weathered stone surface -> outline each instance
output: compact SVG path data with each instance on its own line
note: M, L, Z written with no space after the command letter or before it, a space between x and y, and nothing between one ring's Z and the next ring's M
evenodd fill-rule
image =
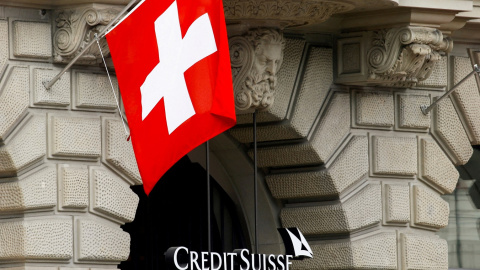
M378 174L390 175L411 176L415 175L417 172L417 142L416 138L408 137L395 137L373 136L372 140L373 142L372 158L373 162L373 173Z
M320 164L327 161L347 135L350 129L350 98L348 93L340 92L334 92L328 105L310 141L306 143L281 146L264 147L258 149L258 167L276 167L298 165ZM253 156L253 152L251 150L248 155Z
M318 154L321 162L326 162L350 131L350 94L336 91L331 98L324 114L323 114L311 140L312 146Z
M65 73L50 89L46 89L43 83L48 82L58 74L60 70L55 69L37 68L33 68L33 104L39 106L43 105L45 106L66 107L70 105L70 73Z
M29 70L25 67L12 67L1 81L6 81L1 90L0 101L0 140L5 140L6 138L14 127L19 124L20 120L25 116L27 108L29 104Z
M450 158L455 165L462 165L468 162L473 152L470 142L463 128L463 126L450 99L446 99L441 101L434 109L434 116L432 132L441 145L444 151L448 153Z
M267 175L266 179L273 196L278 199L309 198L316 198L324 196L338 195L347 188L365 176L368 172L368 139L364 136L354 136L329 168L322 170L310 172L281 174Z
M283 227L298 227L304 235L319 235L337 233L345 233L355 231L375 224L381 221L382 217L381 186L372 184L367 186L345 202L329 205L297 207L288 207L283 209L280 215Z
M104 163L123 175L134 184L142 184L142 180L138 168L135 156L133 149L132 142L125 139L125 133L121 120L106 119L104 123L104 156L103 154Z
M46 153L46 132L45 128L46 122L46 118L42 115L38 115L25 120L26 122L25 126L21 127L12 140L9 141L7 145L0 147L0 177L7 177L19 175L28 168L41 162Z
M478 117L480 114L480 95L478 87L474 77L472 77L460 85L458 89L452 93L453 99L456 104L460 116L464 121L466 131L469 136L471 143L475 145L480 144L480 118ZM459 57L452 57L454 67L453 74L453 83L456 84L472 72L473 68L472 64L469 58Z
M410 190L408 185L388 184L385 187L385 221L388 223L408 223L410 220L410 201L409 196Z
M418 88L426 87L443 88L447 86L448 73L447 62L448 56L441 56L440 60L439 60L433 65L432 70L432 71L429 77L424 80L418 82L417 85Z
M339 241L335 243L316 244L312 244L311 247L314 254L313 258L309 259L293 261L293 269L300 270L305 270L324 269L324 270L337 269L397 269L397 241L395 233L381 233L358 240Z
M97 159L101 154L101 125L100 118L55 116L50 116L49 123L51 133L49 137L49 150L52 157L58 158L81 159Z
M358 125L368 126L389 127L394 126L394 106L393 95L392 93L372 92L356 92L355 96L356 112L355 123Z
M88 206L89 194L89 188L88 184L89 180L88 169L85 167L77 167L61 166L59 170L59 185L60 189L59 192L60 200L59 200L62 210L84 209Z
M57 203L57 195L56 171L55 167L47 167L25 178L20 181L16 181L4 183L0 183L0 213L20 212L28 210L45 209L53 208Z
M72 256L73 239L72 228L72 223L71 219L49 218L41 219L19 221L12 221L0 222L0 261L8 261L41 260L69 260Z
M404 254L402 257L402 268L407 270L426 269L431 269L448 270L448 251L447 242L437 236L406 234L402 233L401 236L402 247Z
M320 163L320 159L318 155L314 149L312 149L311 145L307 143L300 144L287 145L267 147L258 148L257 155L258 167L278 167L296 165L307 165L316 164ZM253 158L253 152L251 149L248 153L251 158Z
M93 220L81 219L76 220L76 230L78 242L77 243L75 257L77 261L113 262L120 262L126 260L130 252L130 235L119 228L100 223Z
M413 187L414 211L414 223L415 225L431 227L432 228L439 229L444 227L448 225L449 209L449 204L445 201L436 193L426 188L416 185Z
M292 114L292 119L291 123L293 128L303 137L307 136L308 132L310 131L330 88L333 78L332 50L330 49L313 47L310 52L305 72Z
M420 176L429 183L440 189L443 193L451 193L455 189L459 176L458 171L445 154L440 148L435 141L428 139L421 139L421 169Z
M118 98L119 93L118 90L118 82L116 77L111 77L115 91L115 95L112 91L110 82L107 76L103 74L97 74L78 72L73 73L75 77L74 94L74 108L79 109L108 110L115 110L117 107L115 99L116 94Z
M2 77L4 71L7 65L8 55L9 50L8 47L9 47L8 38L2 38L0 41L0 77ZM4 37L8 37L8 22L4 20L0 20L0 36Z
M431 120L430 118L430 114L424 115L419 108L422 105L430 105L430 97L426 96L416 95L398 95L398 125L400 128L413 129L429 129Z
M94 169L91 176L92 178L93 194L90 195L93 197L93 203L92 208L96 211L100 212L106 215L107 217L124 222L129 222L133 221L139 200L138 196L130 189L130 185L112 174L100 169Z
M31 58L47 60L52 57L52 39L51 26L49 23L20 21L13 21L13 53L15 57L24 58Z

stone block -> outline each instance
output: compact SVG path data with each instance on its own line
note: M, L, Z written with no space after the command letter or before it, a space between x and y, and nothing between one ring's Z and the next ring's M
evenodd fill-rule
M70 73L68 72L63 75L50 89L46 89L43 83L49 81L57 75L61 71L56 69L36 68L32 68L32 83L33 99L33 105L41 106L66 107L70 106Z
M278 167L287 166L308 165L325 163L348 135L350 128L350 99L348 93L340 92L334 92L318 125L312 135L311 141L306 143L279 146L263 147L258 149L258 167ZM253 152L251 149L248 154L253 158Z
M468 162L473 152L470 142L456 111L450 99L446 99L441 101L434 109L434 117L432 131L433 134L442 147L442 148L449 156L452 161L455 165L462 165Z
M310 244L315 257L309 259L293 261L292 268L296 270L310 270L351 269L397 269L397 238L395 233L380 233L357 240L351 241L350 240L334 242L329 242L322 244Z
M327 97L328 92L333 81L333 73L332 50L325 48L312 47L306 64L305 71L292 113L291 124L301 137L307 136L313 125L320 111L322 105Z
M275 89L275 102L269 108L264 111L257 112L257 122L265 122L280 121L284 119L286 115L292 95L294 91L295 84L299 75L299 70L303 55L304 54L305 40L294 38L285 38L285 42L284 57L280 68L277 73L277 83ZM237 117L237 124L252 123L252 114L239 114Z
M13 56L19 58L28 58L32 60L49 60L52 56L52 36L50 23L41 22L23 21L12 20L13 40Z
M73 238L71 218L45 218L39 219L19 221L9 221L0 222L0 261L8 261L10 262L36 260L57 260L62 261L72 259Z
M142 180L138 168L135 156L133 149L132 142L125 139L125 132L121 120L111 119L103 119L104 135L104 141L103 146L104 146L102 159L104 163L127 179L127 180L133 184L142 184Z
M447 63L447 56L442 56L441 59L436 62L433 67L432 71L430 75L426 80L420 81L417 83L417 87L415 88L426 88L424 87L433 88L437 88L440 90L444 89L447 85L448 72Z
M89 173L87 167L71 167L67 165L59 165L59 206L60 206L59 210L70 211L74 210L84 211L88 207L89 195Z
M447 242L437 236L422 235L406 234L402 233L401 236L402 250L404 255L401 257L402 269L410 270L423 269L429 269L448 270L448 251Z
M262 147L257 149L257 155L258 167L262 168L267 167L279 167L297 165L312 165L321 163L320 158L316 152L309 143L303 143L299 144L296 144L277 146ZM253 159L253 150L249 150L248 154Z
M257 126L257 142L270 141L284 140L291 139L297 139L301 138L295 130L291 127L289 123L279 125L275 125ZM250 126L236 127L228 131L233 137L237 140L242 143L249 143L253 142L253 128Z
M438 189L443 193L452 193L456 186L459 176L458 171L434 140L422 138L420 144L421 154L420 158L421 162L420 171L420 177L428 183Z
M452 93L453 99L457 106L457 110L463 121L465 129L469 137L471 144L476 145L480 144L480 118L478 117L480 114L480 97L479 88L474 77L471 77L459 86L457 90ZM473 71L473 66L469 58L463 57L453 57L452 61L453 65L453 83L456 84Z
M425 130L429 128L431 120L430 117L430 113L425 115L421 112L420 107L422 105L427 105L431 104L429 96L416 95L397 95L398 103L398 127L402 129L421 129Z
M6 145L0 147L0 177L10 177L19 175L42 162L46 152L46 130L45 132L46 118L42 114L37 116L32 116L25 119L22 126L17 127L18 131L13 135L11 140L8 141Z
M381 186L372 184L367 186L346 201L330 205L287 207L282 210L280 216L283 227L298 227L304 235L316 235L335 234L353 232L376 224L380 222L382 218Z
M364 136L353 136L350 140L347 145L329 167L323 170L308 172L304 172L281 174L271 174L266 176L267 183L273 196L278 199L293 199L297 198L308 199L330 196L337 196L346 189L366 176L368 172L368 139Z
M96 160L101 154L101 125L100 118L86 117L80 117L58 116L52 115L54 116L49 116L49 157L52 158L68 159L89 160Z
M27 67L21 67L17 66L10 69L2 80L5 82L0 90L0 141L4 141L9 134L14 129L27 113L26 110L29 105L29 71Z
M115 264L127 260L130 250L130 235L119 228L92 220L84 219L78 219L76 222L76 235L75 262L101 262Z
M9 48L9 42L8 38L2 38L0 41L0 78L1 78L8 64L7 63L9 55L8 56ZM0 36L4 37L8 37L8 22L4 20L0 20Z
M21 266L21 267L3 268L1 269L4 270L58 270L59 268L57 267L48 267L30 266ZM68 268L68 270L76 270L74 269ZM60 268L62 270L67 269L65 268Z
M107 111L115 111L117 108L117 104L115 99L115 95L119 98L118 83L116 77L112 76L111 79L115 90L115 94L113 93L110 82L106 74L86 73L78 71L74 71L73 74L74 81L73 88L74 98L73 96L74 109L82 110Z
M326 108L325 112L322 116L318 125L311 138L311 143L320 158L320 162L325 163L333 154L350 131L350 97L349 93L339 92L334 92Z
M92 190L91 194L92 200L91 207L91 211L102 213L105 217L123 222L129 222L133 221L139 200L138 196L130 189L130 185L128 183L108 172L100 169L91 169L91 184Z
M385 222L387 223L402 224L407 224L410 220L410 200L409 198L410 190L408 185L387 184L384 186L385 196L385 206L384 204Z
M438 229L448 226L449 210L449 204L445 201L436 193L424 187L418 186L416 184L413 188L413 212L414 220L412 225L428 227L429 228Z
M0 214L4 214L16 212L51 209L57 204L56 193L57 193L56 172L55 167L47 167L35 172L32 174L19 181L13 181L4 183L0 183L0 210Z
M372 148L372 158L373 168L372 170L374 174L383 175L393 175L404 176L406 177L415 175L417 172L417 142L416 138L410 137L394 137L372 136L373 147Z
M394 103L393 94L388 92L383 93L381 92L355 92L355 111L354 109L355 116L355 124L359 126L368 126L388 128L393 127L395 119L394 114Z

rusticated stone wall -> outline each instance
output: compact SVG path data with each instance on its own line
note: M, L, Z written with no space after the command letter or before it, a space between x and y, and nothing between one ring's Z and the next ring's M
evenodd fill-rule
M478 103L474 102L480 95L474 79L467 81L452 98L444 101L428 115L421 114L420 105L430 103L445 92L449 79L455 84L473 69L469 58L443 55L432 68L430 77L411 88L360 86L343 86L333 84L334 64L331 48L319 47L294 38L287 38L283 65L278 74L288 74L286 83L277 87L278 98L271 108L258 114L259 165L266 174L266 180L273 197L285 203L280 215L283 226L300 228L310 242L315 258L294 262L294 269L448 269L448 243L435 234L438 230L448 225L449 204L439 196L454 191L459 176L455 166L465 164L472 154L471 144L477 144L476 137ZM229 132L240 142L248 143L252 141L251 115L241 115L239 119L240 124ZM357 55L360 51L350 52L339 51L352 59L366 59Z
M0 228L0 268L30 270L98 269L115 268L118 263L127 259L130 251L130 236L121 229L121 225L134 219L139 199L129 187L141 183L131 144L125 140L125 136L109 81L101 68L77 66L67 73L49 90L44 89L43 82L48 81L60 71L60 67L52 65L52 30L49 15L43 16L36 10L9 8L0 19ZM114 77L115 88L118 96L118 86Z
M435 235L436 231L448 225L449 205L439 196L454 191L458 177L455 165L466 164L472 153L471 145L479 142L478 104L479 94L474 78L466 83L451 99L447 99L427 116L421 113L419 106L431 102L443 93L449 78L454 84L471 71L471 65L468 58L438 55L429 77L410 88L371 87L335 85L334 54L332 48L317 46L298 38L286 38L282 68L278 71L275 104L258 114L259 165L266 174L266 181L273 197L285 204L278 217L285 227L297 226L307 237L314 251L314 258L294 263L295 269L448 269L447 242ZM101 68L76 66L48 91L41 85L60 71L60 67L52 64L52 19L33 10L2 9L0 18L0 55L0 267L5 269L44 270L89 269L93 270L110 269L128 257L130 237L119 226L134 219L138 199L128 186L141 184L130 142L125 141L122 126L108 81ZM238 116L238 125L229 132L236 140L247 144L252 141L251 114ZM361 53L357 47L348 44L340 51L355 61L355 53ZM360 64L346 61L343 67L350 71Z

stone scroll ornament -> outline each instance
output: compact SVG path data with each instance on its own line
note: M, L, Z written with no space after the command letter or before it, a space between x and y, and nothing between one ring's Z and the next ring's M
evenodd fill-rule
M54 52L54 61L58 63L67 63L72 59L93 39L95 34L98 33L118 14L119 10L112 8L98 9L90 6L86 8L79 8L72 10L65 10L58 13L56 20L56 29L53 40ZM98 46L91 46L85 54L79 59L78 63L83 64L95 64L101 61L101 55ZM105 39L100 39L100 45L105 55L109 54L108 46Z
M441 53L449 53L454 45L450 38L444 38L441 32L436 29L424 27L403 27L374 32L372 40L372 46L368 52L369 80L380 81L386 86L409 87L415 86L418 82L427 79L433 71L433 67L437 61L441 59Z
M256 110L263 110L271 106L274 101L275 88L277 80L277 73L282 65L285 42L283 35L279 30L268 28L261 28L248 31L245 35L231 37L229 40L232 74L235 96L235 105L238 110L247 110L251 111Z

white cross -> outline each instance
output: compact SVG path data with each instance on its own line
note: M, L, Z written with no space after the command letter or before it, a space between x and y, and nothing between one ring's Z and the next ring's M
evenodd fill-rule
M207 13L196 19L191 25L187 31L183 40L182 37L176 0L155 22L155 29L160 61L147 77L141 87L142 117L142 121L146 118L160 100L164 98L166 120L169 134L195 114L192 102L190 98L184 76L184 72L196 63L204 58L217 51L215 39L210 21Z

